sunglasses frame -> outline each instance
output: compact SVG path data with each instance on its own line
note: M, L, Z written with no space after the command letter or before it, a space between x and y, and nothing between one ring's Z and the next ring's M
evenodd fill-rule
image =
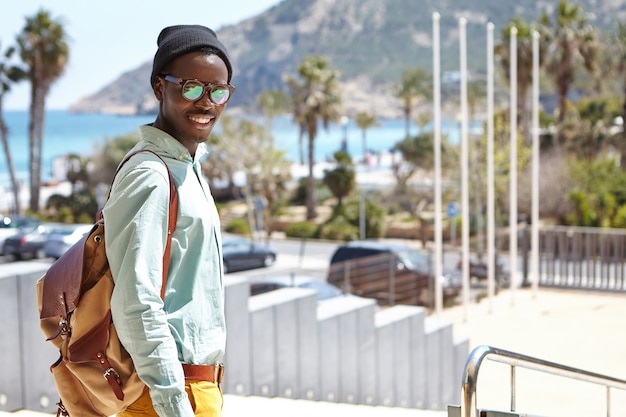
M207 82L203 82L199 80L195 79L188 79L178 78L171 75L162 74L161 76L163 79L172 83L179 84L181 87L181 94L184 99L191 102L195 102L201 99L208 92L209 99L213 104L218 105L225 105L229 101L236 89L235 86L228 84L218 84ZM198 98L194 99L188 99L184 94L185 85L189 82L193 82L203 86L202 94ZM210 93L218 87L225 87L229 91L229 95L227 100L223 103L218 103L214 101Z

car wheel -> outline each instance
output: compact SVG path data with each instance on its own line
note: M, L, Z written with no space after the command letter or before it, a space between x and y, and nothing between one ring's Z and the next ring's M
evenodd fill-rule
M228 264L225 261L223 264L223 273L225 274L229 272Z
M274 262L275 261L274 257L270 255L266 255L264 259L264 261L263 265L266 267L267 267L271 266Z
M42 259L46 257L46 256L45 252L43 248L39 248L41 249L37 249L33 256L37 259Z

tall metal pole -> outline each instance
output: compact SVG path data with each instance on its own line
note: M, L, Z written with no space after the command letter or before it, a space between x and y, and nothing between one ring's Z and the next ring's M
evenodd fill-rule
M461 94L461 179L462 202L461 204L462 224L462 283L464 314L464 318L467 322L469 305L469 259L470 255L469 246L469 206L468 179L469 175L468 162L468 121L467 60L466 37L466 18L459 18L459 25L461 84L460 88Z
M510 138L510 196L509 229L510 277L512 304L515 304L515 295L517 268L517 165L517 29L511 26L510 33Z
M435 258L434 265L435 287L435 311L437 315L441 314L443 307L443 295L441 285L443 254L442 229L442 197L441 174L441 108L440 85L440 42L439 25L440 15L436 12L432 14L433 30L433 87L434 129L434 169L435 173L434 186L435 212Z
M488 279L488 290L489 312L493 312L493 298L495 294L495 203L494 176L494 80L494 24L490 22L487 25L487 241Z
M533 295L536 296L539 282L539 63L539 34L536 30L532 32L533 50L532 113L532 142L533 146L532 179L532 195L531 220L532 224L531 233L531 257L532 285Z

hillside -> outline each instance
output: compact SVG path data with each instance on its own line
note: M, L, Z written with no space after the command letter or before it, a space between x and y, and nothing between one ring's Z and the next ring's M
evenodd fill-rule
M432 15L436 10L441 16L441 55L442 71L458 71L458 18L467 18L468 68L473 73L484 72L486 57L486 22L494 22L496 29L495 35L497 44L502 29L513 16L521 16L528 22L534 22L544 11L552 16L556 1L515 0L467 0L460 2L449 0L285 0L260 15L218 30L218 35L227 46L233 60L234 74L233 83L238 87L229 107L254 105L256 96L262 89L285 88L282 78L286 74L294 74L298 65L304 57L314 54L322 54L329 57L333 66L341 71L341 79L344 84L344 104L348 115L365 109L383 117L394 117L400 114L399 102L390 94L391 86L400 80L402 69L412 67L432 68ZM134 114L156 112L156 103L148 82L152 62L145 62L133 70L121 75L117 80L71 106L70 111ZM586 0L581 3L589 14L592 24L602 30L611 30L617 21L626 19L626 0Z

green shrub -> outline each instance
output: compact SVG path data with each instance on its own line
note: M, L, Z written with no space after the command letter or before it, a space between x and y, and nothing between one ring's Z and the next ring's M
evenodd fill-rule
M619 207L613 221L613 227L620 228L626 228L626 205L622 205L624 206Z
M248 223L243 219L233 219L226 224L225 229L226 232L235 234L248 235L250 231Z
M365 199L365 238L380 238L384 236L386 225L385 210L378 204L369 199ZM347 222L351 224L357 228L357 235L360 225L360 200L351 200L341 209L337 210L333 216L333 219L340 216L345 218Z
M91 223L95 221L97 211L98 207L94 193L87 189L84 189L67 196L56 194L51 195L47 201L46 206L47 218L44 220L49 221L65 223L75 223L80 222Z
M295 205L306 205L306 190L307 178L303 177L298 180L298 184L291 197L288 203ZM316 179L315 182L315 199L318 204L322 203L332 197L331 191L323 184L322 180Z
M320 225L319 233L319 237L323 239L346 241L357 240L359 236L359 228L347 221L346 217L338 216L321 226Z
M315 225L309 222L304 221L300 222L293 223L289 225L285 228L285 234L287 237L300 238L309 238L315 236L317 229Z

